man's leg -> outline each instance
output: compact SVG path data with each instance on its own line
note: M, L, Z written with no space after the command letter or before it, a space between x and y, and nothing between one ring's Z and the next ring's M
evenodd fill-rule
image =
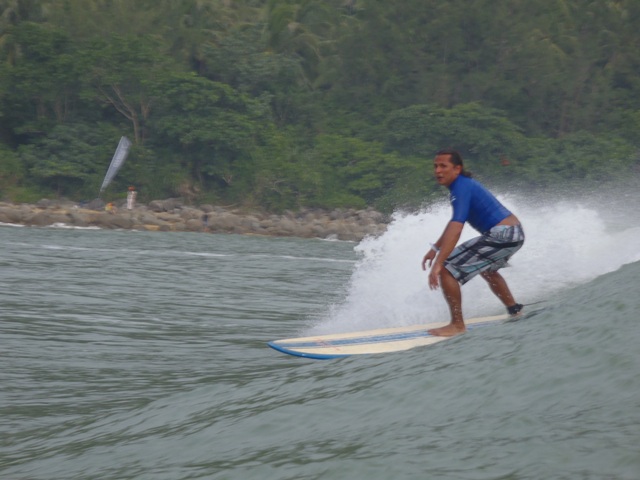
M505 280L498 271L486 271L481 273L481 275L488 283L492 291L503 303L507 308L515 306L516 302Z
M440 277L440 281L444 296L449 306L451 314L451 323L446 326L429 330L429 334L440 336L454 336L465 332L466 328L463 320L461 304L461 288L458 282L447 269L443 269Z

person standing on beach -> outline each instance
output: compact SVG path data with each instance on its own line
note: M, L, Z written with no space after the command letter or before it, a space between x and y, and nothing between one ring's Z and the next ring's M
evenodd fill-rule
M130 186L128 189L127 198L127 209L129 210L133 210L135 203L137 193L134 186Z
M422 269L426 271L427 263L430 268L428 280L430 288L434 290L441 286L451 314L451 322L443 327L429 330L430 334L440 336L455 336L466 331L462 311L461 286L478 274L486 280L492 291L505 305L509 314L513 316L520 315L523 305L516 302L506 282L497 270L506 266L511 256L521 248L525 239L524 232L518 218L507 209L480 183L471 177L470 173L465 170L461 154L451 148L437 152L434 162L434 171L437 182L450 190L450 200L453 210L453 214L443 233L424 256L422 262ZM466 221L482 235L456 246Z

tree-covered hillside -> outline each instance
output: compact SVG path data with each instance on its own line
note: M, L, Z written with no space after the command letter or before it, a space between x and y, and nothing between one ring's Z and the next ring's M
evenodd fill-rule
M473 0L408 0L401 2L351 0L0 0L0 200L31 201L46 196L61 196L77 200L95 198L120 136L128 136L134 145L128 160L104 196L114 199L125 195L128 184L137 185L141 199L181 196L191 201L230 203L276 210L301 207L375 207L388 210L403 205L418 205L439 190L430 177L433 153L444 146L461 149L471 170L485 180L534 189L568 183L614 181L640 175L640 3L636 0Z

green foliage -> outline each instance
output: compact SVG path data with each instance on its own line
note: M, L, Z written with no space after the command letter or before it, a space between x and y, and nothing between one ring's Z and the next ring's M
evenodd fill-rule
M161 101L164 95L159 86L172 74L174 63L163 55L160 42L151 36L129 36L120 37L113 36L106 40L99 39L94 41L82 51L82 57L88 66L83 94L83 98L99 102L111 112L120 115L119 120L127 119L135 144L142 144L148 135L147 125L155 103Z
M586 132L576 132L560 140L538 139L533 139L528 142L529 150L514 167L519 177L529 178L532 184L539 186L594 184L603 184L617 182L628 177L633 174L633 166L638 152L630 144L619 138L614 137L594 136Z
M615 179L637 171L640 142L640 3L635 0L532 2L505 0L409 0L399 7L395 2L327 0L180 0L22 0L4 3L0 23L0 189L16 198L28 198L37 191L85 199L97 192L120 135L131 137L135 147L107 193L121 196L129 183L137 186L141 200L171 196L265 207L272 210L309 206L331 208L373 205L386 211L416 207L441 195L432 178L432 157L443 146L460 149L469 167L484 181L533 188Z
M390 113L387 124L387 148L397 151L404 155L416 155L431 159L436 151L444 147L456 148L466 157L475 158L475 164L481 171L488 172L495 170L499 163L498 159L507 153L517 152L520 145L525 139L519 128L510 122L502 112L481 106L478 102L470 104L462 104L450 109L420 105L414 106Z
M296 147L282 138L279 144L261 152L261 155L279 153L280 162L265 161L264 156L256 183L257 189L265 198L267 204L280 209L305 206L330 208L337 207L348 207L361 208L372 203L397 181L398 176L409 168L406 160L395 154L384 153L380 144L337 135L319 135L314 144L306 147Z
M25 172L23 166L17 153L0 143L0 191L5 192L12 188L18 186L25 176Z
M172 157L168 159L158 155L155 150L142 146L133 146L128 159L112 184L107 191L106 195L120 196L124 198L128 185L134 185L138 193L138 201L145 202L157 199L176 197L190 197L186 200L193 200L192 181L189 172L178 162Z
M164 93L157 106L158 118L151 123L159 141L173 145L172 151L192 176L210 188L224 188L232 185L237 175L237 163L251 160L252 153L261 140L261 132L269 123L269 110L264 101L240 94L227 85L211 81L194 74L176 74L157 87Z
M320 190L320 197L337 206L360 206L372 203L375 199L384 193L393 183L396 177L406 165L402 158L395 154L384 153L381 144L374 142L367 142L351 137L344 137L336 135L322 135L317 137L315 148L310 154L310 158L322 179L323 190ZM353 201L354 205L348 205L347 201Z
M375 200L374 205L377 209L383 212L390 213L398 209L409 211L419 208L432 201L442 198L442 189L433 177L432 158L418 157L407 157L407 164L406 168L399 172L392 186L388 189L379 197Z
M63 196L84 198L97 195L100 184L113 154L118 137L113 134L113 129L106 125L96 125L91 127L86 124L57 125L47 136L27 145L21 146L18 151L21 163L31 177L45 188ZM111 131L110 139L107 132Z
M5 66L4 79L3 83L7 93L2 95L4 115L7 123L13 125L13 133L26 138L40 135L66 120L71 114L74 93L79 89L78 81L80 66L74 58L74 48L67 34L54 27L36 23L24 22L10 29L10 34L4 47L11 60L11 64Z

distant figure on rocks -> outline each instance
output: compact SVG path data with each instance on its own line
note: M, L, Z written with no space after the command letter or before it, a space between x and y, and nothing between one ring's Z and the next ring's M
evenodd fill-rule
M114 214L117 213L117 209L113 202L108 202L105 207L105 211L110 214Z
M129 210L133 210L135 203L137 193L134 186L130 186L128 189L127 198L127 209Z

